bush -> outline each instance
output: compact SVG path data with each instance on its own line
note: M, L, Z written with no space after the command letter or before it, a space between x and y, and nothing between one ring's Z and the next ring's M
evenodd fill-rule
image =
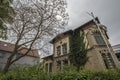
M114 69L102 71L96 72L95 71L83 70L79 72L76 72L76 70L74 70L74 68L65 67L67 68L66 70L62 72L50 73L46 73L43 68L41 68L39 69L34 66L35 67L22 68L18 67L20 68L17 67L17 68L6 73L7 74L0 73L0 80L120 80L120 69Z

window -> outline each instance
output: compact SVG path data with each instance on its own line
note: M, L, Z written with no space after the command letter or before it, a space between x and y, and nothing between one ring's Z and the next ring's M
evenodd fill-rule
M52 63L49 63L49 72L52 72Z
M63 61L63 65L68 65L68 60L66 59L64 60Z
M104 41L103 37L102 37L100 32L94 32L93 34L98 45L105 45L105 41Z
M58 46L57 49L57 55L60 55L61 53L61 46Z
M62 45L62 52L63 54L67 54L67 43L66 43Z
M113 67L115 67L115 64L112 57L110 53L107 54L107 55L109 59L112 64Z
M104 54L106 53L101 53L101 55L103 59L105 65L108 70L109 67L106 55Z
M46 62L45 67L46 72L48 72L48 62L47 64Z
M61 70L61 61L57 61L57 66L58 70Z

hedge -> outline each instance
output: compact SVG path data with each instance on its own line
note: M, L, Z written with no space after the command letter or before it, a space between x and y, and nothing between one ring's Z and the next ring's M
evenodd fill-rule
M0 80L120 80L120 69L115 69L100 71L98 72L86 70L82 70L79 72L74 71L76 70L68 70L61 72L57 71L59 72L51 73L47 73L44 71L45 70L41 68L39 69L35 67L31 67L27 68L17 68L8 72L5 74L1 72L0 75Z

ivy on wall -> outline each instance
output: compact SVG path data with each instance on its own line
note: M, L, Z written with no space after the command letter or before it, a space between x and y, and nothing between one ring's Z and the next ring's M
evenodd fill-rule
M73 31L73 32L70 37L70 50L69 57L71 64L77 68L77 72L78 71L85 65L88 60L87 54L87 50L85 46L84 39L84 33L82 30L80 33L80 30L77 30Z

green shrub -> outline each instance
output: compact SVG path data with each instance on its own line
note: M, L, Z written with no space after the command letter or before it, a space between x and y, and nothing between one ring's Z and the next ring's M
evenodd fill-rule
M39 69L35 66L33 67L21 68L19 67L15 68L15 69L8 72L6 74L0 73L0 80L120 80L120 69L115 69L107 70L96 72L95 71L83 70L79 72L75 72L77 71L73 68L71 68L68 66L65 68L67 69L61 72L60 71L53 73L46 73L43 68L39 68Z

